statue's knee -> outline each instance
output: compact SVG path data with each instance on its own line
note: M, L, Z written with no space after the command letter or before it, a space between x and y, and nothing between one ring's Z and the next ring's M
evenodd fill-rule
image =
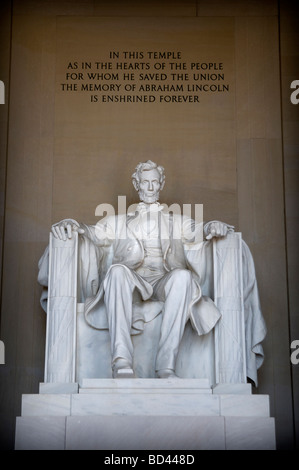
M124 266L120 265L112 265L110 269L109 274L110 278L122 281L124 280L126 274L126 270Z
M175 283L180 287L181 286L189 286L192 281L192 275L190 271L185 269L175 269L172 274L172 278Z

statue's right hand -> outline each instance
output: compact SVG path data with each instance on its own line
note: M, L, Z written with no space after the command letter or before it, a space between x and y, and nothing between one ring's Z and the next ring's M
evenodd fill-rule
M73 219L65 219L53 225L52 224L51 231L52 233L55 238L65 241L72 238L72 236L73 232L77 232L80 234L84 233L84 230L81 228L79 223Z

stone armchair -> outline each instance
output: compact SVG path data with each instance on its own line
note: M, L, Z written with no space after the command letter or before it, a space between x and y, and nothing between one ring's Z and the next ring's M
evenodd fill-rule
M204 294L212 299L220 311L222 316L212 331L206 335L198 336L188 321L186 325L176 364L176 374L183 378L208 378L212 386L218 383L244 383L249 380L257 386L257 370L263 362L263 350L261 344L266 334L266 329L260 306L252 256L240 233L231 232L225 238L204 242L207 267L207 276L201 287ZM41 302L47 314L45 369L45 382L67 383L72 382L81 383L84 378L111 378L110 336L106 323L90 325L84 314L85 299L83 293L84 277L88 276L81 264L83 246L78 232L70 239L64 242L50 235L49 245L40 260L38 281L43 287ZM154 367L161 322L162 302L149 300L145 302L140 300L136 294L133 309L146 309L154 319L142 325L142 331L132 336L134 348L134 369L137 377L144 378L156 377ZM105 318L105 312L94 312L95 318ZM100 305L98 309L105 309L105 305ZM108 247L106 256L109 260Z

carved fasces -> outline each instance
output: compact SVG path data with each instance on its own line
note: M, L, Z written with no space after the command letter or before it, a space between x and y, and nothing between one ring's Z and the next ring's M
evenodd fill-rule
M214 287L214 301L222 315L220 320L215 327L215 363L216 383L246 383L246 361L244 311L243 292L242 269L242 242L241 233L229 233L226 238L213 240Z
M77 297L77 270L78 248L78 235L75 231L72 237L64 241L56 238L50 233L50 245L48 298L47 317L46 353L45 370L45 382L75 382L76 352L76 319Z

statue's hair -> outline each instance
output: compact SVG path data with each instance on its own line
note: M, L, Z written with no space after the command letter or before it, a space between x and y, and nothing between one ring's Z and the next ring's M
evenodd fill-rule
M165 179L164 170L163 166L158 166L154 161L148 160L149 161L139 163L135 169L135 171L132 175L132 178L135 189L137 189L138 191L140 179L140 174L144 171L149 170L156 169L159 171L160 175L160 183L162 187L163 187Z

